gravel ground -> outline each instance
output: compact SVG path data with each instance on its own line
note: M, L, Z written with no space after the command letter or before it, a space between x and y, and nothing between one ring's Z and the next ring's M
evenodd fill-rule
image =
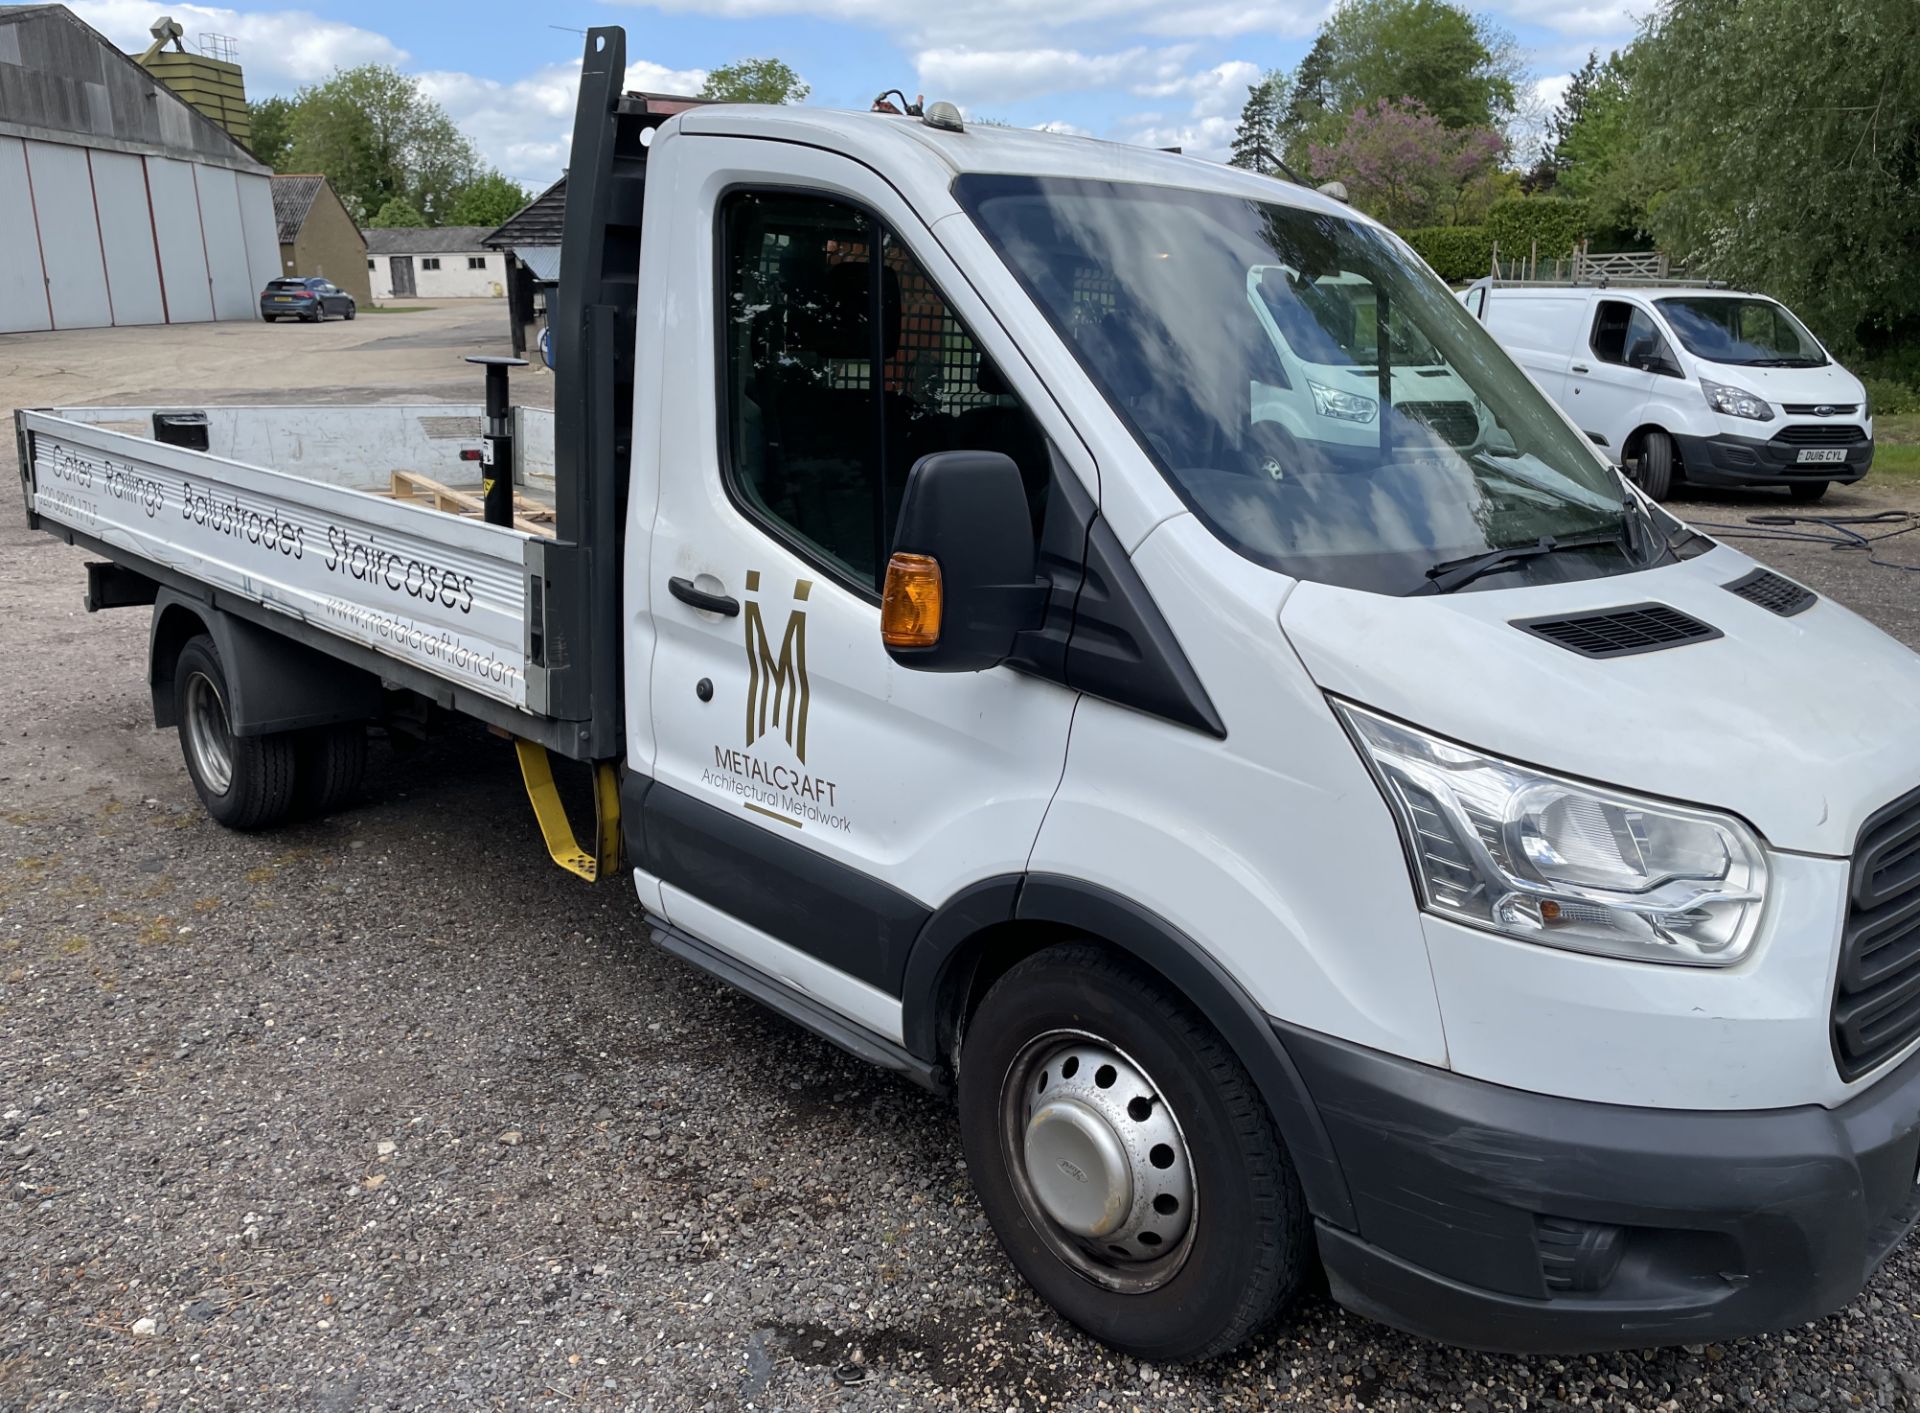
M362 802L331 819L266 836L231 835L205 818L181 769L173 733L152 730L143 682L145 614L80 612L83 555L26 530L17 498L0 496L0 653L10 668L0 765L0 1408L647 1409L983 1408L1782 1409L1920 1408L1920 1252L1902 1250L1851 1308L1810 1328L1739 1344L1569 1360L1481 1357L1402 1337L1312 1297L1277 1335L1240 1358L1193 1370L1156 1369L1114 1356L1061 1323L1017 1282L970 1194L947 1105L857 1062L649 947L629 889L584 886L546 863L506 745L478 732L404 752L378 745ZM467 395L436 363L493 336L472 310L324 327L399 341L383 354L353 344L311 375L332 394L401 366L398 380ZM1920 584L1820 547L1753 546L1920 644ZM29 400L5 371L52 344L0 339L0 408ZM1920 504L1912 489L1837 493L1823 513ZM1729 495L1683 507L1696 518L1730 521L1780 505ZM242 401L274 370L241 344L231 396ZM117 373L62 400L138 397L141 388ZM1895 551L1920 564L1920 535ZM243 339L288 331L237 325Z

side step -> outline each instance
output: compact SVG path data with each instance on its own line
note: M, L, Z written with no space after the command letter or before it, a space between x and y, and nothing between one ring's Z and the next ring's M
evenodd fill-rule
M621 837L618 781L613 763L604 761L593 764L596 814L593 852L582 849L577 841L553 777L550 758L545 747L518 737L514 741L525 787L553 862L590 882L613 875L618 867Z
M900 1074L935 1094L948 1095L950 1088L945 1068L924 1062L894 1042L863 1028L787 985L656 919L652 919L652 941L665 951L725 981L763 1005L866 1062Z

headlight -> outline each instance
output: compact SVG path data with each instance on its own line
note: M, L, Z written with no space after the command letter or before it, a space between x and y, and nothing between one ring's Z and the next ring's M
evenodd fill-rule
M1764 852L1744 825L1730 817L1619 793L1550 776L1467 749L1338 701L1334 704L1374 772L1400 824L1425 906L1435 913L1531 942L1619 958L1698 966L1727 966L1741 959L1751 946L1760 916L1767 874Z
M1736 417L1764 421L1773 420L1773 409L1768 402L1756 395L1741 389L1702 378L1700 382L1705 396L1711 408L1717 412Z
M1359 423L1371 423L1377 412L1377 403L1375 399L1308 380L1308 386L1319 414L1326 417Z

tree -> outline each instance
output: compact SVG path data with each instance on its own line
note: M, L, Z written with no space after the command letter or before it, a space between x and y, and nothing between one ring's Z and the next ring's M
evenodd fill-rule
M426 216L403 197L393 197L386 202L367 224L373 229L424 228L430 224Z
M417 81L385 65L366 65L336 72L329 81L300 91L291 120L292 148L289 160L300 170L325 173L350 213L361 222L398 196L434 223L446 223L454 194L479 176L479 161L472 146L437 104L421 92Z
M1593 55L1575 76L1549 130L1553 146L1548 156L1556 174L1555 191L1586 203L1599 230L1612 242L1640 244L1648 227L1648 208L1657 196L1666 166L1646 150L1645 135L1633 104L1632 48L1612 54L1603 62Z
M1336 145L1347 121L1358 109L1385 100L1414 100L1448 129L1502 129L1515 112L1525 67L1514 41L1506 32L1448 0L1341 0L1293 76L1292 96L1281 123L1288 158L1305 158L1309 147Z
M287 162L292 148L292 119L297 104L294 99L276 95L248 103L251 135L249 144L255 156L278 172L288 170Z
M1631 58L1629 118L1641 137L1631 159L1658 188L1647 204L1649 225L1664 247L1703 274L1723 277L1782 298L1842 349L1877 346L1920 333L1920 137L1920 7L1911 0L1826 0L1812 24L1803 0L1673 0L1656 13Z
M1334 110L1346 113L1381 98L1413 98L1447 128L1496 127L1513 112L1522 70L1510 36L1446 0L1346 0L1328 20L1328 86Z
M1270 71L1249 88L1232 144L1231 165L1266 175L1272 175L1280 170L1282 141L1280 127L1288 81L1286 75L1278 71Z
M1545 157L1557 171L1564 171L1571 165L1572 156L1567 144L1586 111L1588 103L1602 78L1602 69L1597 50L1591 50L1582 67L1572 75L1559 105L1549 121ZM1618 58L1617 53L1608 63Z
M811 90L792 68L778 58L753 58L715 68L708 75L698 96L705 99L728 102L767 104L800 103L807 97Z
M1394 227L1404 229L1456 223L1490 203L1503 140L1492 128L1450 128L1415 99L1374 101L1354 111L1337 143L1311 146L1308 161L1313 179L1344 181L1354 205Z
M447 215L446 224L497 227L529 203L531 195L516 183L495 171L489 171L456 190Z

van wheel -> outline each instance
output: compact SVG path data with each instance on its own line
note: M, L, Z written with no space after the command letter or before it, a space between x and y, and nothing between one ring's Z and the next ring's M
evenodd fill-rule
M1190 1361L1224 1354L1268 1326L1299 1292L1313 1262L1309 1219L1299 1183L1264 1100L1233 1053L1190 1005L1159 981L1092 944L1049 947L1009 970L983 998L965 1033L958 1079L962 1138L971 1178L1002 1245L1025 1279L1068 1320L1114 1348L1149 1361Z
M288 732L236 737L231 730L228 708L229 686L216 648L211 637L200 634L187 642L176 661L174 676L175 702L180 741L188 772L206 809L218 823L237 830L259 830L284 821L294 801L297 769L295 743Z
M1653 500L1664 501L1672 491L1674 476L1674 447L1671 437L1662 430L1649 431L1642 444L1633 479Z
M1798 481L1788 483L1789 496L1796 502L1809 503L1819 501L1828 493L1831 483L1827 481Z
M327 815L349 802L358 790L364 775L367 753L366 727L362 722L350 722L315 728L298 733L295 812L299 817L312 818Z

